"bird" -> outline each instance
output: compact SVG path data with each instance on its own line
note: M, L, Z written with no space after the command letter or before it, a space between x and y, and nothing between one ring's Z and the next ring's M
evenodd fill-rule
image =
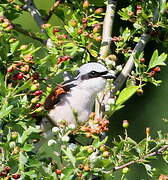
M48 113L45 118L43 118L44 122L50 121L53 125L59 127L68 126L72 124L76 127L85 122L89 119L89 116L92 111L97 94L102 91L105 87L107 79L114 79L115 75L109 72L108 70L103 64L95 62L90 62L85 64L84 64L80 67L79 67L77 76L70 80L68 80L58 85L57 86L48 96L44 104L44 108L48 111Z

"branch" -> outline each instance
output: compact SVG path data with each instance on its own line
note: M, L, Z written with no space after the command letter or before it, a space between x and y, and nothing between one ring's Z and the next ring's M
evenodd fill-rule
M30 32L14 24L13 23L14 28L17 32L21 33L31 38L39 41L44 44L44 40L36 36L36 34L32 32Z
M157 154L161 154L168 149L168 145L166 145L162 147L156 151L155 151L144 156L144 157L137 160L131 161L127 163L120 166L117 166L112 169L115 171L116 171L124 168L134 164L136 163L143 162L148 158L154 156L159 155Z
M134 66L134 61L136 54L137 54L143 51L143 50L145 46L149 40L150 38L150 34L144 33L143 33L141 37L139 42L136 45L130 57L124 67L122 71L115 81L114 82L114 88L111 92L111 96L115 95L115 94L119 89L120 91L120 89L126 80L127 78Z
M120 89L126 80L128 76L132 70L134 66L134 61L136 54L137 54L143 51L144 48L149 40L151 36L151 35L145 32L144 32L141 37L139 42L136 45L130 57L124 67L122 71L115 81L114 84L114 88L111 92L111 96L115 95L118 90L120 90ZM151 22L156 23L159 17L159 8L157 8L159 7L155 8L154 15Z
M26 4L24 7L25 10L29 11L32 16L39 27L41 32L44 33L46 33L44 29L43 30L42 26L44 23L44 22L40 13L33 2L33 0L24 0L24 1Z
M111 39L113 26L114 18L115 11L117 3L117 0L108 0L107 6L106 7L106 11L103 24L102 40L100 49L99 53L99 57L98 59L100 62L104 60L108 55L110 51ZM100 102L101 102L104 95L105 94L101 93L98 96L98 98L95 103L95 112L97 117L102 117L101 105Z
M53 14L55 10L60 4L62 1L63 0L60 0L56 1L49 11L47 16L42 19L46 22L48 22L51 17Z
M103 24L103 28L102 39L99 55L99 60L104 60L106 58L110 51L111 39L113 26L115 10L116 8L117 0L108 0L108 3L107 4L105 16Z
M24 9L29 11L32 16L39 27L41 32L42 33L47 35L46 31L44 30L42 25L45 24L44 20L43 20L41 15L40 13L33 2L33 0L25 0L23 1L27 4L24 6ZM48 48L52 47L52 43L53 44L51 39L50 38L48 39L43 41L43 42Z

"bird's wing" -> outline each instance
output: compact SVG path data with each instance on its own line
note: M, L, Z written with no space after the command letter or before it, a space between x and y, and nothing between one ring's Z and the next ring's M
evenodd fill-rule
M65 84L63 85L59 85L50 93L46 99L44 104L44 108L47 110L50 110L54 108L54 105L58 104L61 100L62 99L62 95L63 96L69 92L72 87L77 86L73 84Z

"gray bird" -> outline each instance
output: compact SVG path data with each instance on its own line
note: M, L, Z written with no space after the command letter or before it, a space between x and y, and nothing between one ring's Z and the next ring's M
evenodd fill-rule
M42 121L51 121L54 126L69 126L67 125L74 124L76 128L79 124L84 122L88 120L89 116L92 111L95 100L97 93L101 92L104 88L106 84L107 79L113 79L115 76L109 72L105 66L99 63L98 63L90 62L92 63L87 63L81 66L78 71L79 71L78 75L75 78L64 83L55 88L47 98L45 102L44 106L49 112L45 119L44 117Z

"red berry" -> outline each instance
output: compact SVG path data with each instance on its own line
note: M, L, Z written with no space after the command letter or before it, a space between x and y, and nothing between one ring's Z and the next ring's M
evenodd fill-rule
M19 179L21 175L19 174L13 174L12 177L14 179Z
M145 58L141 58L140 61L142 63L146 62L145 61Z
M64 57L64 61L71 59L70 58L70 56L64 56L63 59Z
M142 6L141 5L137 5L136 8L138 10L142 10Z
M7 72L11 72L15 69L13 68L15 67L11 66L7 68Z
M21 72L20 71L17 75L17 79L20 80L22 80L24 78L24 74Z
M68 35L65 35L64 33L63 37L64 39L68 39Z
M160 70L162 69L158 66L154 68L153 71L158 72L162 71Z
M37 118L37 114L35 113L34 113L30 116L32 116L32 118L36 119Z
M59 169L56 169L55 172L58 176L59 175L63 172Z
M150 73L149 71L149 76L152 77L156 75L156 72L155 71L151 71Z
M59 30L58 28L54 28L53 30L53 34L55 34L60 31Z
M59 57L57 61L58 64L62 63L64 61L62 57Z
M86 24L87 22L87 18L82 18L82 24Z
M42 104L39 103L35 104L35 108L39 108L41 105Z
M37 96L42 94L44 92L42 90L38 90L34 92L34 95Z
M79 28L81 29L78 29L77 34L82 34L83 33L83 29Z
M7 166L3 168L5 169L4 170L8 172L11 170L11 167Z
M7 172L5 171L1 171L0 174L0 176L6 176L7 174Z

